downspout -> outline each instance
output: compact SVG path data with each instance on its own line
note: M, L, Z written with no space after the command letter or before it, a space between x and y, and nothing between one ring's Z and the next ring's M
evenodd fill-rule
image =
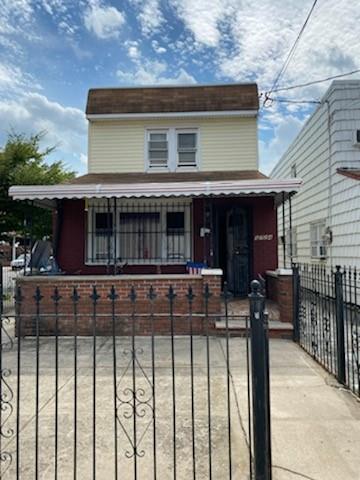
M331 118L330 105L329 100L325 100L327 107L327 120L328 142L328 203L327 222L327 226L331 231L332 227L332 154L331 131ZM328 256L331 266L332 262L332 250L331 244L327 246L328 250Z

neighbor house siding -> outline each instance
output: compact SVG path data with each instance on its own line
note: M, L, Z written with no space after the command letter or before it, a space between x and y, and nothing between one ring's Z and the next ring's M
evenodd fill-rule
M249 118L205 119L153 120L145 121L130 120L122 121L90 121L89 126L89 160L88 167L89 173L108 173L143 172L145 168L145 132L147 128L164 128L168 127L199 128L200 156L200 169L204 171L237 170L258 170L257 133L257 121L255 117Z
M294 261L303 262L319 262L320 260L311 258L310 241L310 226L312 222L324 219L333 232L333 242L328 248L327 260L321 260L322 263L360 266L360 182L340 175L336 172L339 167L360 168L360 148L353 145L354 131L360 128L360 81L347 81L345 82L334 82L325 96L321 104L310 117L292 144L273 170L271 177L278 178L291 176L292 166L296 164L296 176L302 179L304 183L302 188L292 201L292 212L293 226L296 226L297 242L297 256ZM282 233L282 208L278 212L279 240ZM283 253L281 241L279 244L279 263L283 266ZM286 228L289 228L288 204L285 209L286 217ZM288 266L290 261L287 257Z

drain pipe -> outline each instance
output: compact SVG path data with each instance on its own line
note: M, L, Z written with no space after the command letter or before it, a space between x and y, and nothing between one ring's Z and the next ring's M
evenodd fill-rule
M328 197L327 226L332 231L332 155L331 132L331 119L330 104L328 98L325 102L327 106L327 121L328 143ZM332 251L331 244L327 245L328 251L328 256L331 266L332 264Z

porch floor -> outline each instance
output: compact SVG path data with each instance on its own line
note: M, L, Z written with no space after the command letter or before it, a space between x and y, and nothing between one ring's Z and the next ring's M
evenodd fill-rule
M249 301L247 298L241 299L236 298L228 301L228 321L226 325L225 317L220 318L216 323L217 332L226 334L228 329L231 336L244 336L249 325L247 325L247 317L249 317ZM293 334L293 325L290 323L280 321L280 313L278 305L276 302L266 299L266 310L269 317L269 336L272 338L280 338L291 339ZM223 312L225 315L225 307L223 306Z

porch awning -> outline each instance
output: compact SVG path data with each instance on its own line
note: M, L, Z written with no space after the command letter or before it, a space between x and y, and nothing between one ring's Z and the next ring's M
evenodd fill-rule
M67 199L102 198L160 198L183 197L205 197L263 195L277 196L285 194L286 198L298 191L302 183L300 179L294 178L290 179L269 179L218 181L202 181L162 183L164 182L150 183L73 184L42 185L12 186L9 191L11 198L19 200L44 200Z
M114 198L160 198L183 197L210 197L233 196L271 196L276 197L276 203L281 203L282 199L286 199L298 191L302 183L300 179L265 179L250 180L202 181L159 183L125 183L91 184L68 184L24 186L12 186L9 191L11 198L19 200L29 200L46 205L57 199Z

